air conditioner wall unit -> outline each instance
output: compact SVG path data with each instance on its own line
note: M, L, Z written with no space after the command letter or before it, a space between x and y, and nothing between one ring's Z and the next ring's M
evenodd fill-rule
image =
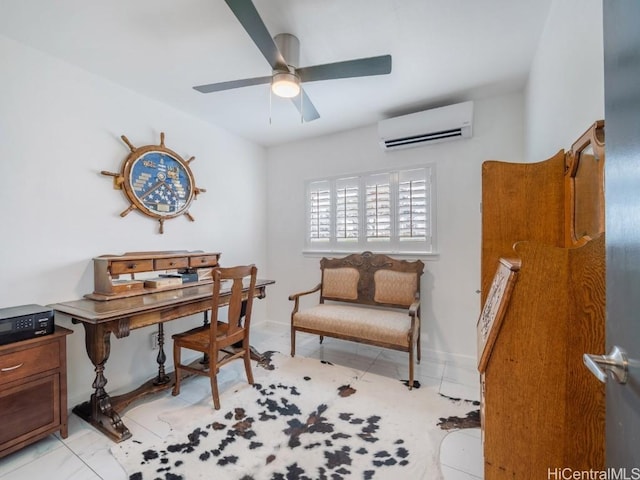
M461 138L468 138L472 136L473 111L473 101L460 103L397 117L381 120L378 124L379 141L382 148L387 151L420 146Z

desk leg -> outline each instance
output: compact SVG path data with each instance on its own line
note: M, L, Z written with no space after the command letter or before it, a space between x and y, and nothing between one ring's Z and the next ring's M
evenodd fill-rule
M209 324L208 311L209 310L205 310L203 313L203 326L207 326ZM208 366L209 364L209 357L208 353L204 353L203 356L202 360L199 362L203 365Z
M158 343L159 351L156 360L158 364L158 375L154 381L154 385L163 385L167 384L171 381L170 377L166 374L165 369L166 355L164 351L164 324L159 322L158 327Z
M95 325L84 323L86 351L95 368L96 375L92 386L94 391L89 400L73 408L74 413L117 442L130 438L131 434L122 421L121 417L112 406L111 398L105 390L107 380L104 374L105 366L110 354L110 337L111 331L100 324Z

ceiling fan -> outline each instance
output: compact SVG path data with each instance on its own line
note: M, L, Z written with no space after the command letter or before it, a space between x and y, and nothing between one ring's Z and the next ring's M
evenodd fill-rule
M286 33L279 34L272 38L251 0L225 0L225 1L272 68L272 74L267 76L222 82L192 87L197 91L207 93L256 85L270 83L272 92L276 95L292 99L305 122L317 119L320 115L302 87L302 83L325 80L389 74L391 70L391 56L387 55L343 61L299 68L299 40L293 35Z

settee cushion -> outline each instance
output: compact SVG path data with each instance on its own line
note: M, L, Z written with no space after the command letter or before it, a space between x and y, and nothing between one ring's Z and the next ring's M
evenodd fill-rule
M393 271L393 270L382 269L375 272L374 277L375 292L374 293L374 300L379 303L409 306L415 301L416 283L416 274L414 273Z
M407 312L393 311L367 307L327 304L321 304L295 313L292 318L293 324L296 328L306 328L326 332L327 335L348 336L365 340L406 347L409 347L409 334L411 327L411 321Z
M358 297L358 283L360 276L358 269L350 267L343 267L339 268L325 268L323 272L323 287L322 296L344 300L356 300Z

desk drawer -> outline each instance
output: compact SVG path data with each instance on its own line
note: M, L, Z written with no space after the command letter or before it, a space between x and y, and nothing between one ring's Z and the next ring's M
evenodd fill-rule
M111 262L110 270L112 275L117 275L121 274L141 272L152 271L154 267L152 258L147 260L137 260L117 261Z
M189 261L187 257L177 257L175 258L168 258L158 259L154 260L155 270L168 270L172 269L185 268L189 267Z
M38 373L57 368L60 366L60 357L59 342L52 342L46 344L5 354L0 357L0 385Z
M207 267L212 267L218 264L218 255L203 255L201 256L196 256L190 257L190 268Z

